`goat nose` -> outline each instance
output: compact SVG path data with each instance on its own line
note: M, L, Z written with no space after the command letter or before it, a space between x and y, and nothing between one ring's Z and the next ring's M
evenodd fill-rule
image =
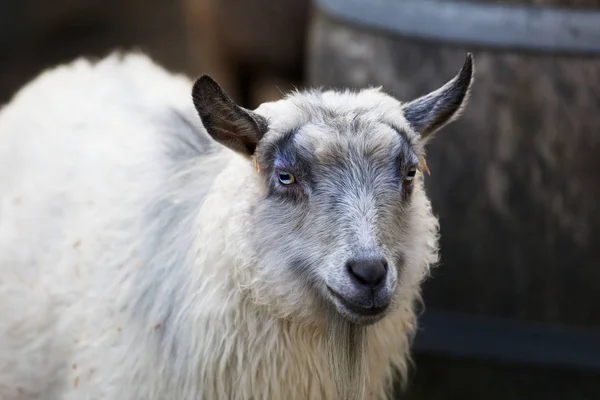
M387 261L384 259L369 259L365 260L352 260L347 263L347 267L351 275L362 284L375 286L382 282L386 275L388 267Z

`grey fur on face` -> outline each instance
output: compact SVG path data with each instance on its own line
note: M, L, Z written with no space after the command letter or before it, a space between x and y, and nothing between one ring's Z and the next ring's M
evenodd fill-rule
M469 54L458 75L443 87L404 105L374 88L354 93L311 91L293 94L278 102L264 104L255 111L246 110L234 104L213 80L205 76L197 80L193 90L194 103L209 134L218 142L256 162L264 189L265 197L256 200L253 219L254 236L250 239L256 252L257 276L301 311L314 313L331 310L351 324L368 325L378 321L395 308L399 282L413 279L406 270L407 252L413 245L410 228L415 217L413 191L422 189L422 180L416 173L424 153L424 141L438 130L458 117L466 102L473 77L472 58Z

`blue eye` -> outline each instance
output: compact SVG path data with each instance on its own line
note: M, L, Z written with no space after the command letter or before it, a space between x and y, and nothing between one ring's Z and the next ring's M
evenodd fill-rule
M406 181L410 182L411 181L415 178L416 174L416 167L411 167L407 173L405 180Z
M289 185L294 183L295 181L295 176L290 173L284 171L280 171L279 173L278 171L278 178L281 183L285 185Z

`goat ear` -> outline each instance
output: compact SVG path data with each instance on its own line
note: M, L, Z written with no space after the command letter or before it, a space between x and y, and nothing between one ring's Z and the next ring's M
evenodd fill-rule
M472 54L468 53L464 64L459 72L455 77L440 88L428 94L414 100L408 103L403 106L404 116L412 127L425 139L446 125L458 118L467 103L474 76L474 64Z
M246 155L251 155L255 152L256 146L268 129L267 119L234 103L219 85L209 75L204 75L196 80L192 90L193 103L208 134L217 142L239 153Z

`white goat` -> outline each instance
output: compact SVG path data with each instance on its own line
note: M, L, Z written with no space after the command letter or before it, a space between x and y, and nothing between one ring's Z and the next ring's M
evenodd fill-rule
M416 326L412 308L419 295L419 284L437 258L437 224L424 190L419 167L427 137L457 117L466 102L474 70L470 54L460 73L443 88L405 105L378 90L298 92L252 111L236 106L212 79L204 75L194 84L184 77L168 74L143 55L111 56L94 64L83 60L45 72L21 90L0 112L0 399L147 399L316 399L387 398L395 375L405 376L411 334Z

